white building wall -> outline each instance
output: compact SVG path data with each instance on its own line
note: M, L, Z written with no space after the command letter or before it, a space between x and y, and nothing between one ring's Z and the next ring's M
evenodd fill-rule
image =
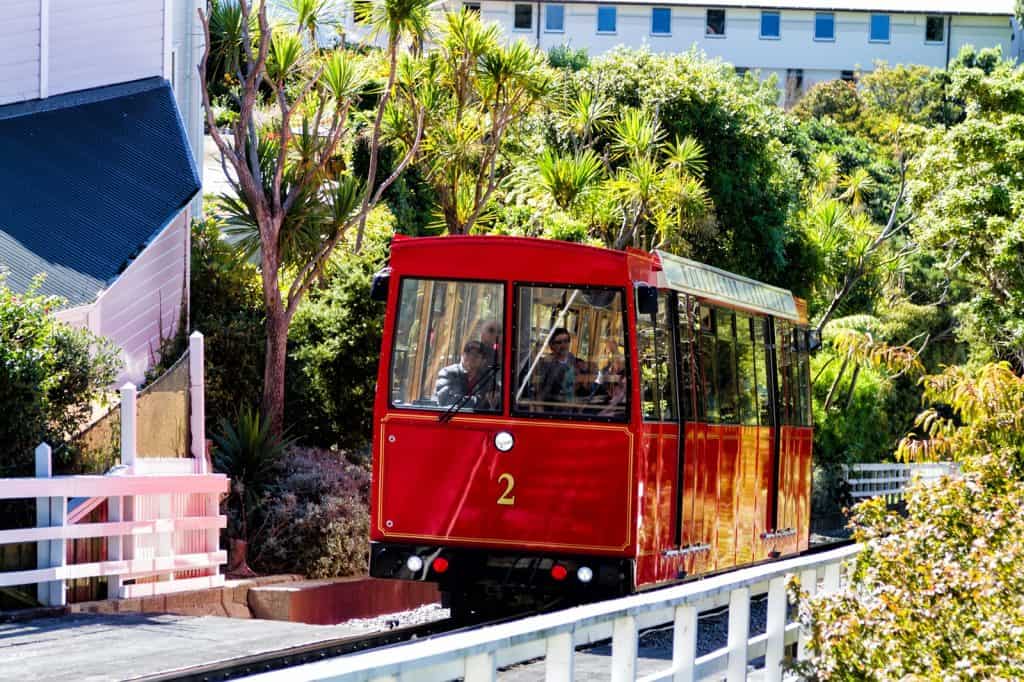
M762 77L777 74L780 90L784 88L789 70L802 69L804 89L817 82L839 78L843 71L870 71L876 61L944 67L963 45L970 44L978 48L1000 46L1006 56L1015 56L1017 47L1012 40L1013 29L1008 17L945 15L948 42L930 43L925 40L926 14L890 14L890 39L885 42L870 41L870 14L866 12L834 12L835 39L827 41L814 39L815 11L780 10L780 38L760 38L761 9L726 9L726 33L721 36L706 36L706 7L671 6L671 35L651 34L651 6L617 5L617 31L613 34L597 33L597 4L564 4L564 31L546 31L545 4L531 3L535 10L531 29L514 29L514 2L486 0L481 3L481 15L484 20L497 22L510 39L521 39L546 51L560 45L586 49L591 56L598 56L617 46L646 47L652 51L678 53L696 47L711 57L720 58L738 67L761 71Z
M164 0L98 0L87 2L80 0L43 0L49 3L49 95L57 94L163 75L164 63Z
M39 0L6 0L3 4L3 17L0 21L0 105L39 97L40 77L40 24L41 20Z
M168 77L171 82L200 178L202 183L203 169L204 111L202 105L201 82L197 68L201 60L205 40L197 9L206 5L205 0L174 0L171 33L171 72ZM191 203L192 214L198 216L202 214L202 191Z

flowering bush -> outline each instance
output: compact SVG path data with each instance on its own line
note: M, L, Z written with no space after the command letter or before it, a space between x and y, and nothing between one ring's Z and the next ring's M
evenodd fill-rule
M1024 536L1024 381L1003 364L991 364L973 372L957 366L925 380L925 398L951 409L929 409L920 415L917 422L922 434L906 438L899 449L904 455L939 459L956 457L964 475L934 484L917 484L908 491L905 517L889 511L880 498L858 506L854 520L856 538L866 547L855 559L848 587L839 593L800 600L802 624L809 629L811 657L794 668L807 679L947 680L1024 678L1024 546L1019 539Z
M267 572L299 572L315 579L366 573L368 553L370 474L363 466L348 462L343 455L331 451L306 448L292 448L281 462L281 474L275 487L263 500L262 510L263 524L254 537L253 563L259 570Z

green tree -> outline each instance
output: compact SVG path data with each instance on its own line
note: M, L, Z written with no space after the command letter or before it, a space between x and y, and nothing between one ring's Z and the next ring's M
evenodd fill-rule
M35 286L22 295L12 292L0 276L0 444L0 478L33 475L34 447L45 441L55 447L64 443L89 419L94 402L102 402L122 366L118 353L109 341L82 329L76 329L57 321L54 314L63 302L58 298L39 295ZM59 459L55 464L58 469L66 468L71 462Z
M220 152L235 195L223 199L234 221L251 233L249 246L258 252L266 327L266 347L261 409L277 434L283 425L288 327L305 294L322 276L333 252L350 228L356 231L355 246L358 251L367 215L415 155L422 135L424 112L413 103L415 135L412 143L389 177L378 183L377 176L383 119L394 98L409 95L408 91L396 89L399 55L402 44L422 45L428 28L428 0L380 0L373 4L369 21L375 35L385 38L386 76L369 132L370 154L367 177L357 177L349 172L332 173L333 163L354 131L353 111L368 83L368 63L356 54L343 49L323 50L306 35L315 36L315 11L291 28L269 25L266 3L239 0L240 36L237 59L225 61L238 69L231 95L239 114L230 139L216 128L208 84L204 83L203 96L209 130ZM210 17L201 12L207 45L214 47L210 39ZM205 73L211 51L207 50L199 71Z
M424 63L404 74L406 82L428 84L420 98L427 114L427 127L417 164L434 190L441 220L450 234L468 234L485 213L501 180L507 173L507 152L526 115L550 92L553 80L542 55L521 41L504 46L497 24L483 24L475 12L463 11L445 14L443 31L439 44ZM395 110L389 132L407 145L413 145L416 127L410 124L412 113Z
M1024 396L1024 381L1005 364L992 364L973 371L957 367L925 380L925 398L931 403L948 407L923 411L918 421L921 435L908 438L900 449L906 458L954 459L960 463L962 476L912 487L907 494L905 515L889 511L881 498L859 504L855 518L855 538L866 545L854 560L848 586L838 593L800 601L801 622L810 631L810 658L797 667L805 679L880 680L1020 679L1024 674L1024 554L1019 538L1024 529Z
M910 190L914 210L919 214L912 232L947 278L947 302L955 305L959 323L958 336L969 344L972 356L978 360L1001 359L1011 360L1018 369L1024 367L1024 272L1019 265L1024 261L1024 177L1020 173L1024 137L1024 73L1010 62L997 61L993 64L990 57L962 55L961 66L951 71L951 93L966 103L965 121L949 128L932 130L924 136L923 149L912 163Z

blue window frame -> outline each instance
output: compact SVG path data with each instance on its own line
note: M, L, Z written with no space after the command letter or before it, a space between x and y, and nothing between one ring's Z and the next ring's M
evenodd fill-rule
M597 12L597 33L615 33L617 29L617 9L613 6L599 6Z
M651 13L651 33L655 35L671 35L671 8L654 7Z
M870 18L870 41L875 42L890 42L890 16L885 14L873 14Z
M815 13L815 25L814 40L829 41L835 40L835 22L833 13Z
M781 28L780 12L776 11L762 11L761 18L760 37L766 39L776 39L780 38Z
M550 32L564 32L564 5L556 4L547 4L545 7L545 31Z

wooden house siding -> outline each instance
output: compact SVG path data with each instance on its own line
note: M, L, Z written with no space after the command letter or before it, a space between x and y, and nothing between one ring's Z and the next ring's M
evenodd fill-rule
M112 340L122 351L124 367L115 385L130 381L140 384L160 344L161 334L166 338L173 335L181 324L183 291L187 284L187 255L189 247L188 226L191 214L187 209L182 211L93 304L63 310L56 313L57 318L71 325L89 329Z
M164 67L164 22L165 0L160 0L50 0L49 94L56 94L162 75Z
M100 297L96 304L99 312L96 330L102 335L111 339L121 348L125 366L118 383L126 381L140 382L159 348L162 334L165 339L174 334L182 320L182 302L187 280L186 266L187 262L189 211L184 209Z
M3 6L4 15L0 25L0 105L39 97L40 76L39 72L40 58L40 0L7 0Z

